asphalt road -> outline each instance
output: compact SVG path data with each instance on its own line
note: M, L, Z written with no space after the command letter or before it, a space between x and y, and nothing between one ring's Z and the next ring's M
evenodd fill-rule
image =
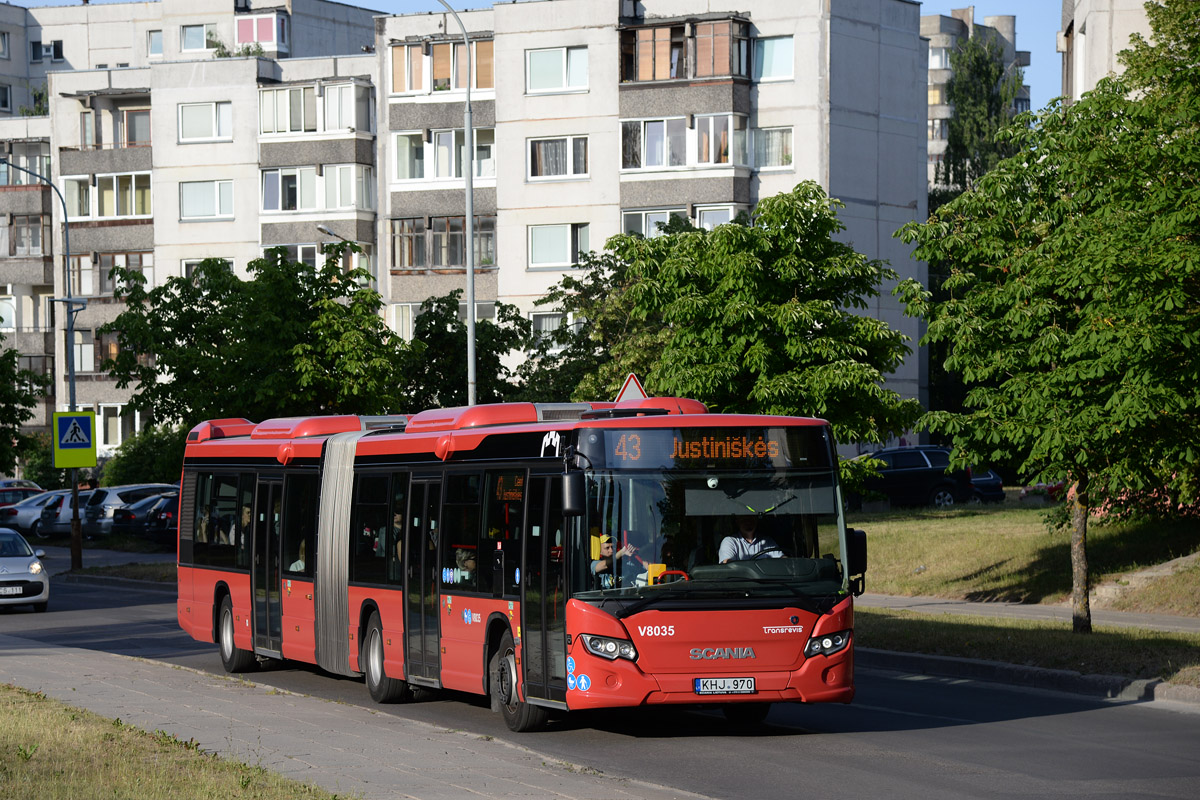
M1165 703L1117 703L991 684L859 670L856 702L847 706L776 706L764 726L733 732L721 715L680 709L636 710L572 715L555 723L548 733L513 735L481 698L430 693L414 704L375 708L389 714L516 743L554 758L619 777L630 777L709 797L752 800L768 797L1006 798L1033 797L1196 798L1200 792L1200 717L1196 708ZM173 594L57 581L48 614L8 611L0 614L0 632L50 645L67 645L170 662L216 673L221 669L215 645L194 642L177 629ZM327 675L313 668L286 663L249 676L259 682L344 703L372 706L361 681Z

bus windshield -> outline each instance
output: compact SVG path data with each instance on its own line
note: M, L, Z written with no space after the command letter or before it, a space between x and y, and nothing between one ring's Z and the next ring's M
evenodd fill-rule
M670 469L630 470L592 470L588 475L588 501L583 524L576 532L575 552L582 555L574 561L576 597L583 600L613 598L758 597L788 598L842 595L846 590L846 576L842 564L843 521L840 514L833 469L691 469L678 467Z

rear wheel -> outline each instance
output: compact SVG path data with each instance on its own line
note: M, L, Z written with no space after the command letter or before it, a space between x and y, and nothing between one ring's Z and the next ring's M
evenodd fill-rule
M40 520L35 520L31 523L30 530L30 536L35 536L38 538L44 539L49 538L49 534L40 526Z
M934 489L929 498L929 504L937 508L948 508L955 505L955 499L954 494L950 487L946 486L941 486Z
M221 602L218 620L218 639L221 658L225 671L229 673L238 673L252 670L257 666L257 662L252 652L240 649L234 644L234 617L230 598L226 595Z
M405 681L388 677L385 672L382 630L381 622L378 612L373 612L369 620L366 634L360 654L360 665L363 669L368 690L373 702L384 703L406 702L412 699L412 690Z
M508 727L515 732L526 732L544 728L549 718L547 709L521 701L518 696L518 679L519 673L515 658L515 647L511 631L507 631L502 638L499 648L492 656L489 663L489 681L493 708L499 708Z

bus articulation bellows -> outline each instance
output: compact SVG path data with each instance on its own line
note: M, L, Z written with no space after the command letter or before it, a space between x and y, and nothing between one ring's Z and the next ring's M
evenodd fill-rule
M216 642L226 671L241 672L266 659L292 659L341 675L362 675L375 702L405 701L416 686L486 694L513 731L541 728L553 711L672 704L719 704L732 721L760 721L774 702L849 702L853 696L853 595L861 593L866 565L865 534L845 528L833 437L827 422L806 418L711 414L697 400L651 398L620 403L502 404L425 411L409 417L336 416L203 422L189 433L183 470L178 549L180 626L197 640Z

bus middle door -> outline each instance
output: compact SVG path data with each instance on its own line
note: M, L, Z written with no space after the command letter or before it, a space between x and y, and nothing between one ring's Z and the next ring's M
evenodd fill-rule
M439 651L439 563L437 549L442 489L442 479L429 480L414 476L411 488L406 548L407 552L406 593L407 616L406 633L407 646L406 663L407 678L426 678L425 684L436 684L439 677L440 662Z
M257 483L253 524L253 553L252 588L254 612L254 647L257 652L280 657L282 643L280 545L280 520L282 505L282 481L279 477L260 478Z

